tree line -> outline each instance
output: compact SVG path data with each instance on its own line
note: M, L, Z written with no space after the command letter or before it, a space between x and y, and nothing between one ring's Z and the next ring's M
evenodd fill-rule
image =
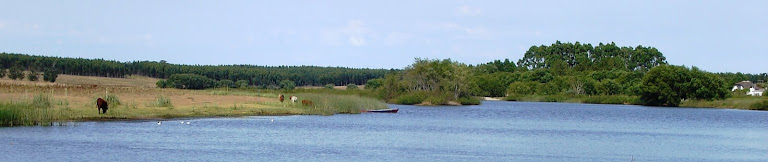
M140 61L122 62L110 60L98 59L68 58L30 55L10 53L0 53L0 69L6 69L15 68L40 71L47 69L63 74L89 76L114 77L124 77L128 75L140 75L167 79L175 74L196 74L215 80L247 81L248 85L279 85L282 80L289 80L300 86L321 86L327 84L343 85L356 84L360 85L373 78L380 78L393 71L397 70L358 68L305 66L268 66L246 65L194 65L172 64L162 61Z
M601 43L596 46L590 44L572 43L563 43L558 41L550 45L532 46L517 63L508 59L498 60L476 65L466 65L446 59L442 60L417 59L400 73L394 73L382 78L369 80L365 88L378 89L382 98L394 103L413 104L428 102L439 104L444 101L458 101L461 97L476 96L507 97L512 100L516 97L534 95L584 96L638 96L640 104L666 106L678 106L682 100L690 99L705 100L724 99L731 96L730 89L734 83L744 80L766 80L768 76L764 73L759 75L736 73L712 73L703 71L695 67L689 67L667 65L666 59L660 51L653 47L639 45L635 47L620 47L612 43L605 44Z

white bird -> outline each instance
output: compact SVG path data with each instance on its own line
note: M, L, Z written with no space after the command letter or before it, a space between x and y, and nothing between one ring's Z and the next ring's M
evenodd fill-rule
M157 125L161 125L162 123L163 122L159 121L158 120Z
M184 121L180 121L181 124L184 124Z
M274 120L275 119L271 118L271 122L274 122Z
M188 125L191 123L188 121L185 123Z

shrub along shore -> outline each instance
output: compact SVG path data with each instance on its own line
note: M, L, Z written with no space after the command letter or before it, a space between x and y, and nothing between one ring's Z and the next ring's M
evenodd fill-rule
M635 105L645 105L638 96L614 95L597 95L593 96L579 95L512 95L502 98L502 100L507 101L543 102L563 102L574 103L597 104L612 104ZM737 97L733 97L722 100L682 100L679 106L682 107L709 108L737 109L750 110L768 110L768 97L739 96Z

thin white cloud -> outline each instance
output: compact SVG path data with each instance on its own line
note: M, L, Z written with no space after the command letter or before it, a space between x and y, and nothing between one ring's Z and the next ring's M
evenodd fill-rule
M472 7L465 5L458 7L457 10L458 15L465 16L476 16L481 14L481 9Z
M349 43L355 46L361 46L366 44L366 40L365 36L369 31L369 29L365 27L363 22L359 20L353 20L348 22L346 28L342 31L347 35Z

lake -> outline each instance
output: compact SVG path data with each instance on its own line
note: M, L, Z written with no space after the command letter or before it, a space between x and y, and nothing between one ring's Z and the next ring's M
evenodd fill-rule
M324 116L270 116L223 118L182 119L162 121L160 125L153 121L83 122L70 123L65 126L0 128L0 161L375 161L667 161L768 161L768 112L722 109L645 107L628 105L603 105L560 103L485 101L480 106L415 106L389 105L400 110L397 114L376 113Z

